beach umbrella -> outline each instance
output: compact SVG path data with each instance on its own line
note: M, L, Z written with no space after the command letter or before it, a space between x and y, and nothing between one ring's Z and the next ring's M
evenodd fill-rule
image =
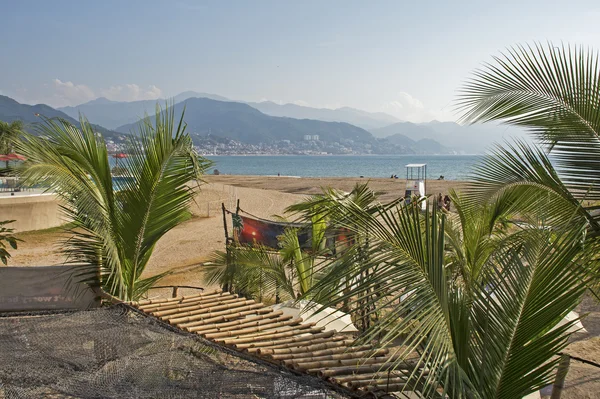
M9 154L0 154L0 161L23 161L27 159L23 156L16 154L13 153Z
M10 160L15 161L24 161L27 159L23 156L18 154L12 153L11 154L7 154L7 156Z
M8 169L8 162L13 161L23 161L27 159L23 156L18 154L12 153L8 154L0 154L0 161L2 161L6 162L6 166Z
M115 167L118 167L118 160L121 159L128 157L126 153L116 153L112 156L114 157L116 162L115 163Z
M352 332L359 332L352 322L350 315L333 308L327 307L317 314L314 313L322 306L309 300L301 300L297 301L291 300L289 301L271 306L274 310L278 310L282 311L284 315L290 315L294 317L302 317L305 323L315 322L317 327L324 327L326 331L334 331L347 333Z

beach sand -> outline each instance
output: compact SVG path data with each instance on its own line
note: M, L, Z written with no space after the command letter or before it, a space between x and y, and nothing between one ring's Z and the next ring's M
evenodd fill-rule
M194 216L168 233L160 240L144 273L147 277L171 270L172 274L160 281L159 285L188 285L208 288L202 278L202 264L217 250L224 250L225 244L221 203L233 210L238 198L242 209L259 217L269 218L274 215L281 215L286 207L300 201L307 195L320 193L322 187L329 186L349 192L356 183L368 182L373 189L381 193L381 200L391 200L404 194L405 181L400 179L326 178L305 178L250 176L205 176L207 184L203 185L192 208ZM27 266L38 265L43 266L61 264L65 259L58 251L61 240L65 238L59 228L50 230L24 233L18 235L22 240L17 251L13 251L9 265ZM578 341L568 347L567 352L575 356L600 362L600 305L593 299L587 298L578 309L582 314L589 313L582 323L590 334L577 336ZM568 399L575 398L579 399L596 398L600 388L600 369L573 361L567 379L567 387L562 397ZM459 190L465 186L465 182L451 181L427 181L427 194L447 193L451 189ZM150 290L150 296L165 296L170 294L170 289ZM198 291L181 289L179 294L189 294Z
M351 191L356 184L363 184L367 182L372 189L381 193L381 199L385 201L394 199L404 195L406 182L406 179L374 178L351 178L343 177L311 178L250 176L212 175L206 177L206 181L213 183L219 183L242 187L248 187L280 191L295 194L317 194L322 192L321 188L326 187L331 187L345 191ZM449 180L428 180L426 183L426 190L427 194L437 195L439 193L447 194L450 189L459 190L465 186L465 182Z
M246 211L257 216L266 218L276 215L282 215L286 207L300 201L308 195L320 193L322 187L332 187L349 192L356 183L368 182L373 189L381 193L381 200L390 200L403 195L405 183L402 179L304 178L251 176L205 176L206 184L202 185L192 207L193 218L183 223L165 235L157 245L145 273L149 276L173 269L179 270L197 265L208 258L215 250L223 250L225 242L221 209L221 203L225 203L228 208L234 209L236 200L240 200L241 207ZM16 251L12 251L11 265L27 266L60 264L65 260L58 251L60 244L66 237L60 228L22 233L17 236L23 240ZM428 181L427 188L428 193L447 193L451 188L459 189L464 186L464 182L450 181ZM170 276L168 280L172 283L184 283L186 278Z

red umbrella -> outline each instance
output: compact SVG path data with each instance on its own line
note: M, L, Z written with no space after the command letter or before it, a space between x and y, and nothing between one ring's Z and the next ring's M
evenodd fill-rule
M126 158L128 155L125 153L116 153L112 156L116 159L115 167L118 167L118 159Z
M8 154L0 155L0 161L7 161L5 162L12 161L23 161L27 159L23 156L18 154L12 153L10 154Z
M9 160L18 161L24 161L27 159L23 156L18 154L13 153L6 155L11 159Z

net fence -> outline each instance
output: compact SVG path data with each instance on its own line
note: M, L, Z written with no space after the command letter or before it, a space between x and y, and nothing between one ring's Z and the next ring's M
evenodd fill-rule
M177 331L124 305L118 305L109 308L54 314L36 314L0 317L0 398L242 398L296 398L300 399L341 398L347 397L314 378L296 375L275 366L250 359L189 334Z

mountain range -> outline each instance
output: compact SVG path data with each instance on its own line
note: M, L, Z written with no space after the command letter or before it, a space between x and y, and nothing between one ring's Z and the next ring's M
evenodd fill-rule
M394 134L384 138L390 143L401 146L411 149L414 153L419 154L446 154L452 152L449 148L432 139L426 138L414 140L402 134Z
M157 104L164 107L167 102L179 103L193 97L201 97L221 101L229 101L227 98L212 94L186 91L170 99L144 100L129 102L112 101L102 97L74 107L63 107L58 109L73 118L77 119L80 113L86 116L90 121L106 127L110 129L114 129L126 124L137 122L147 114L155 114Z
M191 91L186 91L170 99L146 100L130 102L122 102L112 101L102 97L74 107L64 107L59 110L74 118L78 118L79 113L83 113L88 119L113 130L123 125L136 122L147 113L152 115L155 111L157 102L163 106L168 101L176 104L191 98L206 98L219 101L234 101L218 95ZM265 114L270 116L285 117L297 119L307 119L334 122L345 122L366 129L383 127L400 121L396 118L382 112L372 113L348 107L334 109L316 108L291 104L279 104L269 101L262 102L247 102L247 104Z
M508 127L503 125L489 124L463 125L453 122L432 121L418 124L409 122L398 122L382 128L372 129L370 131L374 136L380 138L400 135L417 142L424 139L433 140L444 147L453 149L460 153L471 154L483 153L494 145L494 143L500 143L508 139L515 138L521 139L525 138L523 131L513 127Z
M392 116L382 113L373 113L345 107L334 110L313 108L292 104L281 105L271 102L248 103L238 102L213 94L188 91L175 96L171 101L175 103L175 110L178 114L186 104L186 120L189 130L198 136L210 134L250 144L264 143L280 140L302 141L305 135L319 135L321 140L331 142L350 140L365 144L371 144L380 153L407 153L430 154L465 153L482 153L494 143L503 141L505 137L512 136L523 137L522 132L514 128L491 125L464 126L453 122L441 122L435 121L424 123L399 122ZM0 119L8 121L20 119L29 124L40 121L36 113L49 117L61 117L77 125L77 119L80 113L86 116L91 123L95 124L95 129L108 137L119 137L121 133L128 133L137 121L146 114L154 115L157 103L163 105L160 100L149 100L129 102L112 101L105 98L99 98L78 106L55 109L43 104L33 105L21 104L7 96L0 96ZM385 143L392 144L394 148L385 149Z
M279 104L269 101L255 103L251 101L247 104L268 115L301 119L311 119L334 122L345 122L366 129L371 129L383 127L400 121L398 119L390 115L380 112L372 113L348 107L333 109L306 107L294 104Z
M43 121L39 116L43 116L47 118L61 118L66 120L76 126L80 126L79 121L62 112L55 109L47 105L43 104L32 105L22 104L9 97L0 95L0 120L7 122L11 122L17 120L23 121L25 130L31 132L35 132L34 125ZM108 138L115 138L123 135L111 130L105 128L96 124L91 124L95 131L99 132Z
M185 105L185 118L189 132L198 135L205 135L210 134L252 144L283 140L302 141L305 135L319 135L319 140L327 142L335 142L344 139L362 143L368 143L374 140L372 134L359 127L346 123L268 116L247 104L228 101L218 101L206 98L190 98L174 105L175 115L181 114ZM126 133L135 128L135 122L118 127L116 131Z

